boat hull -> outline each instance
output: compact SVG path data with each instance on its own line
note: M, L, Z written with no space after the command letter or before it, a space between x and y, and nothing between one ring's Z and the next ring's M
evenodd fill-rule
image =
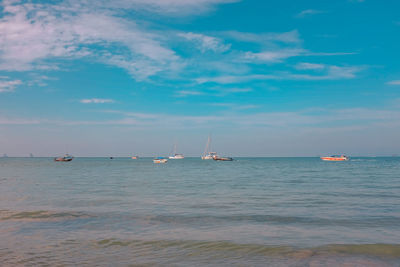
M334 157L321 157L321 160L326 161L346 161L349 159L346 157L336 157L338 158Z
M227 157L214 157L213 159L216 161L233 161L233 158Z
M67 162L72 161L73 158L54 158L54 161L59 162Z
M169 159L184 159L184 156L182 155L177 155L173 156L170 156Z
M153 162L154 163L160 164L165 163L169 160L166 159L154 159Z

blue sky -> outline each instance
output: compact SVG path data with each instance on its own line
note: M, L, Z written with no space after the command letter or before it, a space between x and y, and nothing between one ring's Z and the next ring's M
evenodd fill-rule
M6 0L1 2L0 21L0 153L23 157L31 152L38 156L53 156L67 151L78 156L126 156L137 154L146 156L167 155L175 141L181 153L192 156L201 155L209 132L213 137L213 148L221 154L235 156L310 156L338 153L353 155L391 155L400 153L400 66L399 62L400 20L400 1L349 0L327 1L185 0L90 0L24 1Z

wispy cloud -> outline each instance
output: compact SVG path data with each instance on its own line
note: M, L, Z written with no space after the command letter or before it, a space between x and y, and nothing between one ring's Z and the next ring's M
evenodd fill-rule
M19 80L4 80L0 79L0 93L11 92L13 92L18 85L22 84L23 83ZM2 77L5 78L9 78L7 77Z
M318 14L325 13L324 11L313 9L306 9L308 10L304 10L297 14L295 17L299 18L303 18L307 16L314 15Z
M351 79L356 77L356 73L361 71L364 67L354 66L345 66L325 65L320 66L324 68L321 68L326 72L320 75L300 74L291 74L287 76L288 79L303 80L332 80L347 79Z
M303 49L297 48L290 48L286 49L283 49L275 51L265 51L257 53L250 52L246 52L244 55L244 60L254 62L258 62L277 63L281 62L284 60L291 57L295 57L301 55L304 51Z
M111 103L115 103L115 100L111 99L92 98L90 99L83 99L79 101L80 103L87 104L98 104Z
M200 84L206 83L210 83L226 84L241 83L250 81L261 80L274 80L281 79L281 77L273 75L253 74L255 75L240 75L242 76L225 75L213 77L204 77L198 78L197 77L196 82Z
M299 34L297 30L292 30L292 31L280 33L252 33L248 32L230 31L222 32L222 35L227 37L228 38L234 39L239 41L259 43L261 44L265 44L267 42L271 42L294 43L300 43L301 41Z
M344 66L326 65L320 64L319 68L320 67L323 72L316 74L291 73L287 72L271 74L259 74L235 76L231 75L225 75L213 77L205 77L197 78L196 82L200 84L206 83L229 84L235 84L250 82L254 81L273 80L329 80L350 79L355 78L357 73L363 70L363 67L355 66ZM308 70L315 70L308 66ZM312 66L315 68L318 66Z
M387 82L388 85L400 85L400 80L395 80Z
M301 62L296 65L295 68L299 70L320 70L325 68L326 66L323 64L309 63L305 62Z
M160 71L174 69L174 64L181 59L173 51L163 44L161 36L155 32L150 33L138 27L134 21L115 16L102 9L93 10L76 4L68 7L68 1L63 1L60 5L28 4L4 5L5 16L0 20L0 45L1 59L0 70L19 71L47 68L51 63L47 60L57 58L63 60L68 59L87 58L123 68L127 70L134 78L143 79ZM111 51L110 47L120 47Z
M179 90L181 91L177 91L175 94L176 97L180 97L195 96L203 95L204 93L200 91L186 90Z
M224 44L222 40L218 38L201 34L189 32L187 33L179 33L178 36L182 37L190 41L194 42L203 53L207 51L220 52L224 52L230 49L231 45L229 44Z
M214 9L216 5L234 3L241 0L116 0L112 1L102 0L96 0L94 1L88 1L92 6L105 7L117 9L133 9L138 11L142 10L153 13L157 13L168 16L183 16L202 13L207 12Z

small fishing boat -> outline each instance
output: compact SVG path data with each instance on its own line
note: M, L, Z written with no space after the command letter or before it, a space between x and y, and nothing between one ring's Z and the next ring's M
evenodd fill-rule
M72 161L74 157L68 154L64 154L66 155L62 157L58 157L54 158L54 162L55 161L65 162Z
M131 159L139 159L139 156L132 156Z
M215 156L214 155L213 160L218 161L233 161L233 158L229 157L223 157Z
M154 158L153 161L155 163L165 163L169 160L163 157L156 157L158 158Z
M342 155L333 155L331 156L322 157L320 158L324 161L346 161L350 159L346 156Z

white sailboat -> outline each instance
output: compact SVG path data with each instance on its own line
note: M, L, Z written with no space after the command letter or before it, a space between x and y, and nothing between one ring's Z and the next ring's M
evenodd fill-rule
M183 154L177 153L177 146L175 142L173 152L173 156L169 156L169 159L184 159L184 158Z
M208 139L206 145L205 150L202 157L200 158L203 160L211 160L215 158L216 156L217 158L217 154L216 152L212 152L210 151L211 149L210 150L211 144L211 137L209 134Z

